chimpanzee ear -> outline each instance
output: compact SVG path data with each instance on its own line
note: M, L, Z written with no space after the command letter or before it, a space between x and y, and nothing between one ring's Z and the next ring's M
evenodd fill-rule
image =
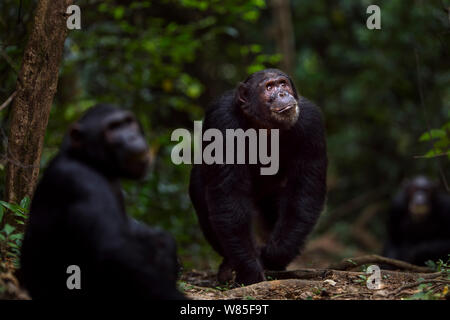
M74 123L69 130L70 144L71 147L73 148L77 148L81 147L83 139L83 132L80 124L78 123Z
M299 98L298 93L294 84L291 78L289 78L290 84L294 94L294 97L297 101Z
M240 105L243 105L248 103L248 87L246 83L240 83L236 91L236 93L235 102Z

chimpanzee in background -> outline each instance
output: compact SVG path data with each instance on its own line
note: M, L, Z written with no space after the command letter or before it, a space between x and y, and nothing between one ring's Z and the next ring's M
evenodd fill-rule
M236 271L236 283L249 284L265 280L264 270L282 270L297 256L302 245L314 226L323 208L326 196L326 180L327 162L325 132L320 110L308 100L298 96L295 86L289 76L277 69L268 69L251 75L234 90L226 93L211 105L206 112L203 129L216 128L224 134L226 129L279 129L279 171L274 175L260 175L261 164L202 164L193 166L190 183L190 195L205 237L216 251L224 257L218 273L219 281L224 282L232 279L232 271ZM254 232L263 237L263 245L256 243Z
M385 245L383 254L388 257L406 261L418 265L423 265L427 260L431 260L435 261L439 259L447 261L450 250L450 195L438 189L438 184L423 176L418 176L411 180L405 182L399 192L393 200L390 211L388 223L388 239Z
M149 228L126 215L119 178L138 179L145 175L148 162L148 148L139 125L132 113L109 105L97 105L89 110L70 130L59 153L51 162L38 185L31 205L30 216L22 248L21 265L24 284L33 298L125 298L162 299L184 299L183 295L176 290L176 279L178 268L175 243L171 236L161 230ZM66 283L71 273L67 273L67 267L75 265L81 269L81 289L68 289Z

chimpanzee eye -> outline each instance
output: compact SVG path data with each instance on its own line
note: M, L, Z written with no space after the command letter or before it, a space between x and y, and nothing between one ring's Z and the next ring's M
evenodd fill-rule
M272 90L272 86L271 85L267 85L266 88L268 91Z
M287 88L287 81L285 80L281 80L280 83L281 87L285 88L286 86Z
M130 124L134 122L135 121L134 118L130 116L130 117L125 118L123 122L127 124Z
M108 129L110 130L114 130L118 128L119 126L120 128L121 122L119 121L114 121L116 122L112 122L108 125Z

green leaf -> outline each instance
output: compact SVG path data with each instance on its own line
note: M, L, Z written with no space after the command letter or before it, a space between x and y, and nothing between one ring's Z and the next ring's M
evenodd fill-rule
M5 224L3 231L4 231L7 236L9 236L15 229L15 227L8 224Z
M21 207L15 204L12 204L4 201L0 201L0 205L1 205L14 212L15 212L22 209L21 208Z
M243 19L250 22L255 22L259 17L259 11L255 10L250 10L252 11L245 12L242 16Z
M8 238L11 240L20 240L18 239L22 240L23 238L23 234L21 233L17 233L12 235Z
M440 154L444 153L441 149L437 148L435 148L433 149L428 151L424 156L426 158L431 158L435 157ZM446 152L446 153L450 155L450 152Z
M29 197L25 197L21 200L20 204L20 208L21 207L26 210L28 210L30 205L30 201L31 202Z
M446 136L446 132L444 130L440 129L432 129L428 132L423 133L419 139L419 141L429 141L430 139L434 139L443 138ZM431 137L430 135L431 132Z
M19 217L26 219L27 216L26 215L22 210L16 210L18 211L14 211L14 214Z
M125 8L122 6L118 6L120 7L115 8L113 14L114 14L114 18L118 20L122 18L123 17L125 12Z
M427 260L425 263L425 265L431 269L435 270L437 267L435 262L431 260Z
M266 2L263 0L253 0L251 3L257 7L261 8L265 8L266 6Z
M351 259L347 259L346 261L351 263L355 265L356 265L358 264Z
M18 249L20 247L16 246L18 245L12 242L8 242L8 245L9 247Z

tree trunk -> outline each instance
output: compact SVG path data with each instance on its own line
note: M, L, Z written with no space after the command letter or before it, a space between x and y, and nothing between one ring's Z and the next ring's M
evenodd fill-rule
M59 68L62 57L64 42L67 34L66 19L66 9L74 0L40 0L37 6L34 19L34 24L25 49L22 64L17 83L17 94L12 105L7 152L8 163L6 170L5 197L8 202L17 203L25 196L31 197L37 181L44 138L53 99L57 86ZM9 216L5 221L11 225L15 225L13 217Z
M273 15L275 30L274 35L278 50L282 57L280 66L282 70L292 75L295 64L295 42L290 4L289 0L271 0L272 11Z

